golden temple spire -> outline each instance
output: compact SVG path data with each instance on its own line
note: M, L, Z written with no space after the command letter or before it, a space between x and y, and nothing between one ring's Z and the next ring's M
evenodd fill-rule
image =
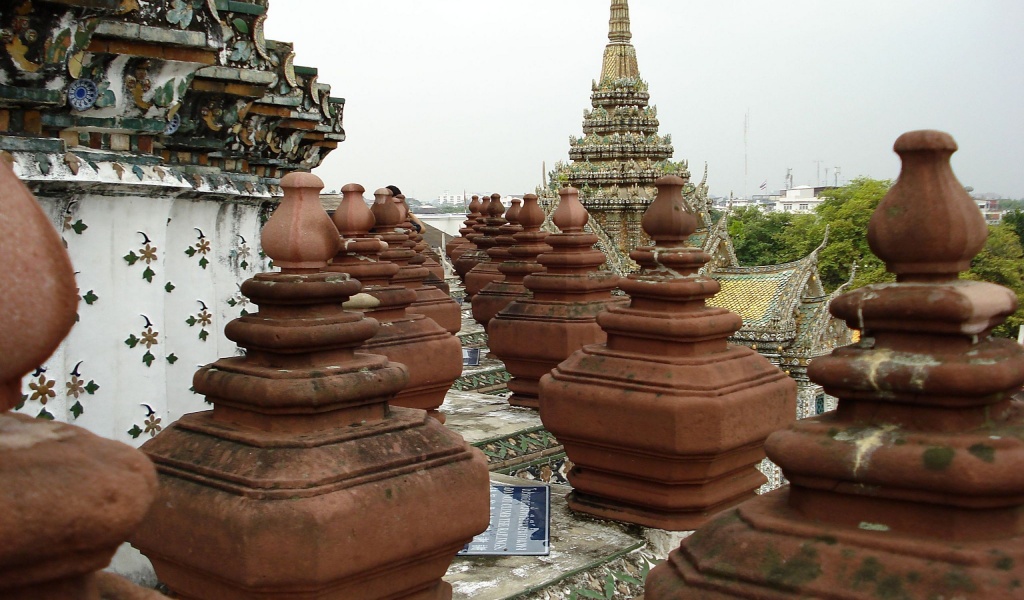
M639 79L639 72L635 50L630 42L631 38L628 0L611 0L611 14L609 22L609 43L605 49L601 75L601 84L619 79Z
M631 39L628 0L612 0L611 7L611 15L609 23L609 40L611 43L624 44L628 44Z

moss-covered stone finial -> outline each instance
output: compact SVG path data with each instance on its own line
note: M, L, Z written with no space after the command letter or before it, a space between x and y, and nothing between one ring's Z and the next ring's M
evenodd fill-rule
M950 134L932 130L921 130L904 133L895 142L894 149L900 156L903 165L899 179L882 201L870 221L867 237L872 251L885 262L889 271L895 273L900 281L956 279L958 272L969 269L971 260L983 247L988 232L984 219L974 202L952 172L950 157L958 148Z

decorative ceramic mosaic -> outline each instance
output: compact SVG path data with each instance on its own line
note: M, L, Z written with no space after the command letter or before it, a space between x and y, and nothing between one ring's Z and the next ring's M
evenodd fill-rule
M522 464L500 469L491 469L495 472L510 475L523 479L533 481L541 481L548 484L554 484L569 485L567 475L574 464L562 453L546 456L539 460L526 464Z
M461 377L456 380L453 385L453 389L461 391L468 391L473 390L478 391L496 386L503 386L512 378L503 366L482 371L478 371Z

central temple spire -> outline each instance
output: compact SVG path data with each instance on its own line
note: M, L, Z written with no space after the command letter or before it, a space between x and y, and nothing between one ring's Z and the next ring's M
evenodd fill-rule
M627 0L611 0L611 14L609 22L609 43L605 49L601 75L601 84L619 79L639 79L639 72L635 49L630 43L631 37L628 4Z
M609 23L609 39L612 44L628 44L631 39L628 0L612 0L611 9L611 15Z

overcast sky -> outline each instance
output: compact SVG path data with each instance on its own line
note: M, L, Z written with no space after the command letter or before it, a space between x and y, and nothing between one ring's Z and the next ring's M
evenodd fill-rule
M901 132L928 127L951 132L961 147L952 160L958 179L977 190L1024 199L1024 0L630 0L632 40L664 134L671 134L677 160L687 159L696 180L707 162L712 195L753 194L766 179L770 190L782 188L787 167L792 169L796 186L834 180L834 167L840 166L839 183L857 176L894 178L900 163L890 148ZM344 124L348 139L315 171L331 190L353 181L371 190L395 183L409 196L428 201L446 190L522 195L541 183L542 165L568 159L568 136L582 134L582 119L607 39L610 0L270 0L266 38L295 42L297 65L315 66L334 96L346 97ZM744 144L744 119L749 113L749 130Z

